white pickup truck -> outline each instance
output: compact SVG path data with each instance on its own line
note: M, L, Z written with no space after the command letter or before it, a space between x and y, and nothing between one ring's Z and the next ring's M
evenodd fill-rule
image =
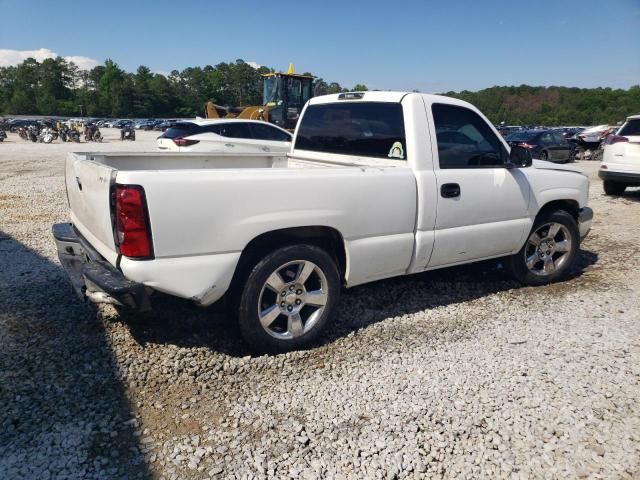
M381 279L504 256L516 279L533 286L555 281L570 271L581 242L591 227L592 211L587 207L589 180L570 168L532 159L527 149L508 146L492 125L473 105L455 99L418 93L368 92L330 95L311 99L303 110L289 155L264 155L129 153L71 154L66 163L66 181L71 223L53 225L60 260L79 295L95 302L112 302L143 310L150 308L149 296L156 291L188 299L205 307L225 297L232 306L245 340L260 351L286 350L306 346L326 327L342 287L350 287Z

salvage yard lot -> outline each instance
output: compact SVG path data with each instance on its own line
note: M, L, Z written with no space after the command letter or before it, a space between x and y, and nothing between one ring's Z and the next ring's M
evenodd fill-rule
M640 189L630 189L621 197L604 197L595 161L574 164L592 179L590 203L595 215L592 233L583 244L578 267L567 282L536 288L523 288L507 277L497 261L379 282L347 291L340 300L334 325L314 350L252 358L221 308L204 310L174 299L157 298L155 313L145 317L84 305L70 293L65 274L58 264L50 230L51 224L68 220L63 168L68 151L155 150L156 132L138 132L138 142L119 142L117 130L104 129L105 144L31 144L12 134L0 147L0 406L0 478L212 478L279 477L305 478L544 477L637 478L640 474L640 292Z

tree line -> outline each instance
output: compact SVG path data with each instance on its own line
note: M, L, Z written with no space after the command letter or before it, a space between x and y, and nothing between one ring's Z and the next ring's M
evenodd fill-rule
M255 68L240 59L230 63L221 63L215 66L189 67L181 71L174 70L168 75L152 72L147 66L139 66L135 73L127 72L110 59L90 70L81 70L73 63L59 57L39 62L30 57L17 66L0 67L0 114L22 114L76 116L81 114L92 117L189 117L202 114L204 104L209 101L222 105L238 106L257 105L262 104L262 87L261 74L270 73L275 70L265 67ZM317 77L314 85L316 95L348 91L336 82L328 83Z
M523 85L508 87L493 87L474 92L467 91L457 92L448 92L444 94L467 101L475 105L495 123L503 121L507 124L522 125L580 125L615 124L630 115L640 113L640 85L633 86L628 89L596 88L591 89L550 86L552 87L537 87Z
M0 114L84 116L97 117L190 117L201 114L207 100L222 105L240 106L255 105L262 103L262 89L261 74L273 72L273 69L264 66L257 69L240 59L233 62L174 70L167 75L153 72L146 66L139 66L134 73L123 70L111 59L89 70L83 70L73 63L58 57L39 62L30 57L17 66L0 67ZM474 103L493 121L511 124L544 124L548 125L613 123L624 119L627 115L640 112L640 86L634 86L626 90L606 88L585 89L562 87L535 87L522 85L518 87L494 87L478 91L449 92L445 94ZM338 83L316 78L314 82L314 95L349 91ZM368 88L362 84L356 84L351 90L362 91Z

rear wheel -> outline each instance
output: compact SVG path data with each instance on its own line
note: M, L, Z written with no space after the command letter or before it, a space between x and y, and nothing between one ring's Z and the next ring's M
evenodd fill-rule
M523 283L529 285L540 285L557 281L566 275L574 263L579 247L579 231L576 221L571 214L562 210L556 210L541 214L535 223L525 244L517 254L510 257L509 266L514 277Z
M548 161L548 152L546 151L542 151L540 155L540 160L547 161Z
M614 182L610 180L605 180L603 183L603 187L606 195L622 195L626 189L626 185L618 182Z
M340 284L338 271L334 260L323 250L312 245L294 245L279 249L265 256L253 269L247 279L239 301L238 312L238 320L242 336L253 349L260 352L287 351L305 347L318 337L328 322L339 296Z

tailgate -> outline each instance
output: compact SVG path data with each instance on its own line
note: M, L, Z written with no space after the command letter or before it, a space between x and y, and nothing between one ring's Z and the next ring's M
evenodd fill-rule
M640 173L640 136L627 136L627 141L614 143L610 145L606 145L605 150L607 154L606 161L610 168L617 170L632 171Z
M116 169L91 160L91 155L77 154L70 154L66 163L65 178L70 209L71 221L77 229L105 259L114 265L118 256L115 245L111 219L110 192L112 178L115 178Z
M640 167L640 135L635 135L633 136L627 136L628 142L623 142L624 148L624 159L628 161L628 163L637 167Z

